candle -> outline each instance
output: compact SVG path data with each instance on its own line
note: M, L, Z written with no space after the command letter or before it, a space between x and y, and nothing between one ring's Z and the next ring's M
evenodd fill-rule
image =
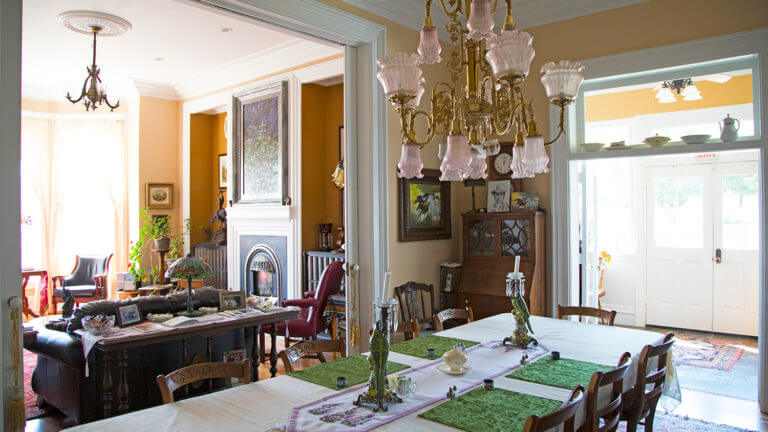
M514 272L517 276L518 271L519 273L520 256L519 255L515 257L514 268Z
M391 273L389 272L385 272L383 285L381 291L380 300L387 300L392 297L391 294L391 287L390 289L391 281Z

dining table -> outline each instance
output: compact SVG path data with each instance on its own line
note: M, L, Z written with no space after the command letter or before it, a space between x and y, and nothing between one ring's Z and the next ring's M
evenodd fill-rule
M392 404L387 412L374 413L370 408L359 408L366 413L368 423L355 427L315 421L307 412L321 413L337 405L351 407L352 402L363 390L365 383L343 389L332 388L302 379L295 374L282 375L269 379L74 427L67 431L108 431L112 432L157 431L365 431L450 431L465 430L425 418L425 414L447 403L446 391L455 384L457 397L483 388L483 380L492 377L494 388L519 394L548 399L556 405L568 399L572 389L540 382L509 378L509 374L537 361L549 361L552 352L558 351L560 358L593 364L615 366L624 352L629 352L635 360L645 346L662 343L665 334L645 330L534 316L529 319L539 345L526 351L502 346L501 341L515 330L515 319L511 312L489 317L436 333L427 337L451 338L479 343L467 349L467 363L472 369L464 375L452 376L436 369L443 363L438 354L436 358L426 358L420 354L397 352L394 342L388 360L407 368L397 373L403 376L411 376L416 384L415 393L402 404ZM624 381L625 390L632 388L637 372L637 363L633 361ZM678 385L673 366L664 388L674 388ZM583 404L576 416L577 426L584 421L585 409ZM485 410L482 415L507 416L506 411ZM609 396L600 390L599 400Z

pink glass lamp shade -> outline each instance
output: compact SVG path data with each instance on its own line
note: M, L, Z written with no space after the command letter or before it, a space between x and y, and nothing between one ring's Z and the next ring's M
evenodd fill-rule
M468 139L467 135L450 135L447 139L447 150L440 167L442 174L440 178L441 181L463 181L469 170L470 163L472 162L472 154L468 145Z
M510 75L527 76L530 69L530 65L535 55L535 50L532 46L533 38L530 34L522 31L515 30L502 32L500 36L493 38L487 40L488 50L486 54L486 58L490 64L494 74L498 78Z
M543 65L541 69L542 76L541 81L545 88L546 93L550 101L558 99L574 100L578 93L581 85L584 79L582 72L585 67L579 62L565 60L557 63L549 62Z
M470 151L472 155L472 159L469 168L469 170L466 177L470 179L484 179L488 177L487 170L487 160L486 162L487 155L481 146L471 146Z
M423 172L422 174L423 165L420 154L420 148L416 145L407 143L402 145L401 158L398 164L399 173L397 174L399 178L423 178Z
M410 108L416 108L420 103L422 97L425 92L426 80L422 77L419 82L417 93L415 98L409 100L406 105Z
M472 0L470 6L470 14L466 24L469 31L467 37L478 41L487 38L493 34L494 23L491 11L491 4L490 0Z
M439 41L437 29L434 27L422 27L420 34L420 42L417 51L420 57L420 62L426 64L433 64L441 62L442 59L440 55L441 51L441 46Z
M515 145L513 148L513 159L511 164L512 172L512 179L533 178L534 175L528 168L525 162L524 157L524 147Z
M530 136L525 138L523 150L523 162L525 165L527 170L533 174L545 173L549 172L549 158L545 149L544 140L543 136Z
M377 76L388 98L396 95L416 96L419 89L419 84L423 73L418 65L419 56L415 54L396 53L398 54L388 55L377 60L380 69Z

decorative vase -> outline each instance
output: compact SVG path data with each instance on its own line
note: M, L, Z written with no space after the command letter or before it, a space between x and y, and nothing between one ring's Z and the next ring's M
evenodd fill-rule
M320 223L319 226L319 250L324 252L331 251L332 237L332 223Z

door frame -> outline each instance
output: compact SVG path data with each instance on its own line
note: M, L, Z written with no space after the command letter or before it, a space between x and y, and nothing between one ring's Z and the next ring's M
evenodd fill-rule
M754 102L759 108L755 123L757 139L732 143L707 144L705 148L693 146L684 146L636 150L636 155L699 153L703 151L722 151L742 149L755 149L759 151L759 165L760 189L764 210L768 188L768 134L760 132L760 125L768 125L768 81L762 75L768 73L768 28L761 29L634 51L592 59L584 60L586 82L612 77L639 74L646 71L740 56L757 55L755 61L758 67L753 78L756 97ZM599 158L626 157L625 152L576 153L570 150L577 145L576 122L576 108L572 104L565 113L569 132L551 147L551 162L553 174L551 178L551 226L550 245L552 252L552 264L550 272L553 290L551 310L555 310L557 304L570 304L574 297L573 284L579 281L569 277L579 270L571 266L570 253L579 246L570 235L569 231L572 212L569 205L572 201L572 190L570 183L572 161ZM768 329L766 314L768 310L768 267L766 263L768 244L768 211L763 211L760 217L759 285L760 299L760 327L758 344L760 355L759 400L761 411L768 412L768 354ZM549 124L551 136L557 134L558 113L556 107L550 106Z

